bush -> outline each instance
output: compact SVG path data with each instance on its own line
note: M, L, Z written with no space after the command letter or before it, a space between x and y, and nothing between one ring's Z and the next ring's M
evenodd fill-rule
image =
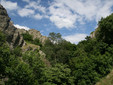
M28 33L23 33L25 34L22 34L25 41L29 41L29 42L33 41L33 36Z
M42 43L41 45L39 38L38 40L37 38L33 40L33 44L38 45L42 47Z

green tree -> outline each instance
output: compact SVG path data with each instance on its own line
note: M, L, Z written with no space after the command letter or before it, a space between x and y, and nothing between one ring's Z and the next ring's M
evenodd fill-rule
M25 40L31 42L33 41L33 36L28 33L24 33L22 34L24 39Z
M19 62L19 64L14 68L10 68L8 71L9 75L9 79L7 83L5 84L8 85L34 85L35 81L34 76L32 71L29 67L29 65L23 62Z
M99 26L98 30L99 28L98 35L96 37L100 42L101 40L106 43L111 44L113 43L112 32L113 34L113 14L111 14L111 15L105 18L101 19L101 21L99 21Z
M42 77L43 68L45 68L45 66L44 62L42 62L40 55L41 54L39 54L35 51L36 52L29 51L25 53L22 58L25 63L27 63L32 71L32 72L35 76L34 77L39 83L39 85Z
M48 36L51 42L59 44L57 43L59 43L63 40L60 33L56 33L52 32L48 34L50 35Z
M46 81L44 81L45 83L43 84L47 83L45 84L49 83L47 84L54 85L74 85L73 78L71 75L71 71L67 66L67 65L60 64L56 64L55 66L50 68L46 68L44 73L42 74L44 74L43 79L44 80ZM50 84L50 83L51 83L52 84Z
M34 39L32 43L36 45L38 45L42 47L42 45L39 39L35 38L37 39Z
M5 75L6 77L6 73L5 70L7 66L9 61L10 51L8 45L6 43L6 38L4 34L0 31L0 78L4 77Z

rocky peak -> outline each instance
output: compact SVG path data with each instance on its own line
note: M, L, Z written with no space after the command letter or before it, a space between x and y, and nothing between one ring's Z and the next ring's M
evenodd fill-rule
M12 21L10 21L10 17L9 17L5 8L0 4L0 30L4 33L5 33L7 37L7 41L10 47L13 48L17 46L21 46L21 47L25 45L25 42L22 35L20 35L27 32L33 36L33 39L37 39L35 38L39 39L42 44L46 43L45 42L46 39L47 41L47 37L46 36L42 36L40 32L34 29L27 30L23 29L19 29L14 26Z
M7 29L7 28L9 25L10 19L8 15L6 9L5 11L5 7L4 9L2 5L0 5L0 30L3 31L6 29Z
M8 43L11 48L13 48L17 46L21 46L22 47L25 43L22 36L20 34L16 27L15 28L13 24L10 20L10 17L9 17L5 8L0 4L0 30L4 33L6 34L7 40Z

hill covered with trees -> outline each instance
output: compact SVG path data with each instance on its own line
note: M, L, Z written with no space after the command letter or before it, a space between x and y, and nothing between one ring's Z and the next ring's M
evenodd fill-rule
M8 42L8 37L4 32L2 29L0 32L0 84L5 85L95 85L99 80L107 75L113 68L113 36L112 38L113 30L113 13L109 16L101 19L98 24L98 27L95 33L95 37L91 39L90 35L85 38L87 39L80 42L76 45L69 42L63 39L60 33L55 33L53 32L49 34L48 38L45 42L45 44L42 44L39 39L33 39L33 37L31 34L27 33L20 34L19 36L22 36L22 38L27 45L24 45L27 47L23 47L19 45L15 45L14 48L10 48ZM27 51L22 51L26 49L23 48L27 48ZM2 24L2 20L0 20L1 25ZM3 16L3 12L0 12ZM33 48L36 47L35 49Z

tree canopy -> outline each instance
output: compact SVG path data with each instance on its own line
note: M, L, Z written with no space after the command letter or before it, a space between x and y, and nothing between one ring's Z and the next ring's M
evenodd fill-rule
M113 68L113 39L112 35L113 31L113 14L105 18L101 19L97 32L96 38L86 37L86 40L84 40L80 42L76 45L69 42L63 39L60 33L55 33L53 32L49 34L49 39L46 41L44 46L42 46L39 40L40 39L37 39L33 40L31 35L27 34L23 34L24 40L30 43L37 45L41 47L39 50L32 50L32 49L26 52L22 52L22 49L19 47L15 47L14 49L10 49L8 45L6 40L6 36L0 30L0 84L7 85L95 85L95 83L99 81L102 77L106 76ZM46 59L52 65L48 66L46 65L43 59ZM40 53L42 52L46 53L44 54L46 55L42 57Z

